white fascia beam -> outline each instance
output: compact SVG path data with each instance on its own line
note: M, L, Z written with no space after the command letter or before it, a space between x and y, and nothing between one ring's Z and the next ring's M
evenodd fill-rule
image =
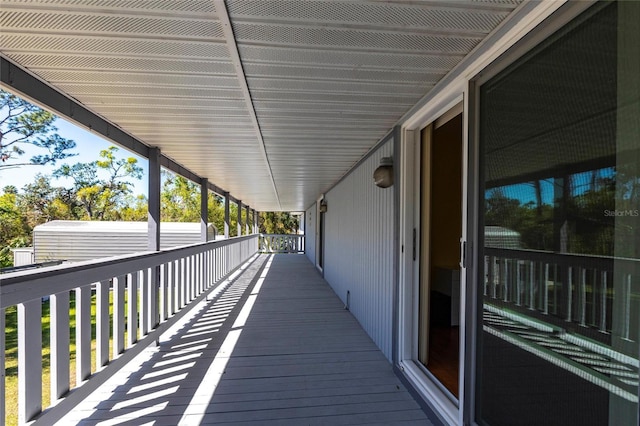
M267 167L270 179L279 208L282 208L277 188L270 163L268 157L260 126L257 117L251 95L248 86L232 27L224 0L214 0L214 3L218 17L222 26L224 34L228 47L231 60L235 68L237 76L250 116L255 132L259 150Z

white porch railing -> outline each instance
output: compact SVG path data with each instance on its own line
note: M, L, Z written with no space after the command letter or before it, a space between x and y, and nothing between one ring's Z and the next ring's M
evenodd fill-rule
M17 305L18 321L18 420L20 424L36 419L49 424L55 422L59 415L80 401L113 373L145 348L156 341L162 333L190 309L182 309L206 296L205 292L258 251L258 235L247 236L154 252L148 252L34 270L16 272L0 276L0 331L0 425L5 425L5 313L7 308ZM48 297L50 305L50 361L51 405L57 404L38 417L42 412L42 299ZM70 392L70 294L75 292L76 381L79 385ZM92 351L91 303L95 303L95 351ZM95 357L97 373L92 376L91 357ZM110 354L109 346L110 334L112 339L112 349Z
M482 295L488 304L505 307L529 315L535 315L545 321L552 322L564 329L571 329L579 335L593 329L598 331L587 336L608 340L612 333L622 338L637 353L636 337L640 331L640 305L639 292L640 260L626 258L554 253L515 249L485 248L485 277Z
M305 235L293 234L260 234L259 247L259 251L263 253L305 253Z

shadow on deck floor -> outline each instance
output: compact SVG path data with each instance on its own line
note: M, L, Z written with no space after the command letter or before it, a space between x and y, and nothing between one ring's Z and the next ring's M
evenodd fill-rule
M430 420L394 374L390 364L307 259L299 255L260 255L252 259L246 269L233 280L220 286L186 318L162 336L159 346L145 351L64 418L59 424L104 425L192 425L205 424L228 425L349 425L362 424L432 425Z

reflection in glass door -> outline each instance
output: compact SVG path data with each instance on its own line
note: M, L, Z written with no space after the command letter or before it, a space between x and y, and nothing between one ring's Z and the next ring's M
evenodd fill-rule
M478 239L483 242L477 262L482 318L478 328L476 416L479 423L494 426L511 425L638 425L640 322L640 141L640 2L636 2L598 3L517 62L479 84L479 127L480 201Z

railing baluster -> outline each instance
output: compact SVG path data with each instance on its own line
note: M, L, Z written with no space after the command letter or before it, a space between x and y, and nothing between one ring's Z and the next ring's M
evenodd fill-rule
M598 274L596 269L593 269L592 279L591 292L591 316L590 325L595 327L597 324L597 279Z
M187 304L192 300L191 297L191 283L190 285L191 278L190 261L190 257L188 256L184 258L184 271L185 293L185 303Z
M159 290L159 319L162 323L167 317L167 293L166 289L167 285L167 271L166 264L160 265Z
M503 301L508 302L509 290L508 292L509 274L510 270L509 266L508 259L505 258L503 261L504 263L504 269L503 280L504 284L502 287L503 293L502 298L503 296Z
M52 405L60 398L69 391L70 367L70 314L69 303L70 299L68 290L50 296L50 401Z
M531 310L535 310L535 264L532 260L530 263L529 284L529 309Z
M522 305L522 297L523 291L522 287L523 285L524 277L522 272L523 262L517 260L515 261L516 265L515 269L516 279L516 305L518 306Z
M580 273L580 326L586 326L586 268L579 268Z
M138 332L138 271L128 275L127 283L128 281L127 289L128 293L127 312L127 326L128 336L127 347L132 347L137 340Z
M91 285L86 285L75 289L76 305L76 386L78 386L91 375Z
M602 272L601 307L600 330L602 332L607 332L607 300L608 296L607 291L608 293L607 284L607 270L603 271Z
M113 358L115 358L124 351L125 314L124 302L126 278L125 276L119 276L114 278L113 291Z
M553 312L548 312L557 315L558 313L558 265L554 263L552 267L550 263L549 268L549 270L551 274L551 269L553 269L553 288L552 286L553 294L552 292L553 300Z
M149 283L148 270L143 270L138 272L139 285L140 289L140 310L139 315L140 333L139 337L142 338L148 333L149 303Z
M190 278L189 282L190 290L190 297L189 302L195 299L197 295L196 288L197 272L195 255L191 255L189 257L190 263L189 261Z
M178 260L178 281L180 296L180 304L181 308L186 306L186 287L185 274L186 274L184 265L186 259L182 258Z
M630 341L630 334L631 304L631 274L624 273L623 276L623 292L622 296L623 316L622 338Z
M484 256L485 272L486 270L485 279L483 285L483 296L488 296L488 291L490 283L493 277L492 275L493 269L489 266L491 265L491 261L490 256Z
M496 300L497 296L497 290L501 276L500 273L500 268L499 259L493 256L490 256L491 267L493 271L493 279L491 283L490 282L491 288L491 293L492 291L491 297Z
M197 276L196 285L196 296L197 296L202 293L203 281L203 275L202 264L203 266L202 259L202 254L200 253L195 256L196 260L196 272Z
M19 423L23 424L33 419L42 409L42 334L41 320L42 316L42 299L35 299L18 305L18 379L19 399L18 403L19 413Z
M109 361L109 342L110 332L109 327L110 323L109 318L109 307L110 303L109 299L110 287L110 281L104 281L96 282L96 365L98 369L103 366L107 365Z
M568 267L566 288L567 290L567 310L566 321L570 322L572 319L573 290L572 286L573 278L573 267Z
M154 329L158 323L158 287L160 284L160 266L156 266L149 269L149 295L148 330L149 332Z
M174 308L175 300L174 280L173 267L173 262L168 262L165 266L166 270L165 274L166 278L167 298L167 311L168 317L171 317L175 312Z
M193 272L194 270L193 277L194 277L193 282L193 296L194 300L199 294L200 280L200 271L201 273L200 267L199 260L200 262L199 255L193 255Z
M543 311L544 315L549 313L549 294L548 296L549 271L550 265L547 263L545 263L544 282L543 288L544 294ZM554 283L554 292L555 290L555 281Z

